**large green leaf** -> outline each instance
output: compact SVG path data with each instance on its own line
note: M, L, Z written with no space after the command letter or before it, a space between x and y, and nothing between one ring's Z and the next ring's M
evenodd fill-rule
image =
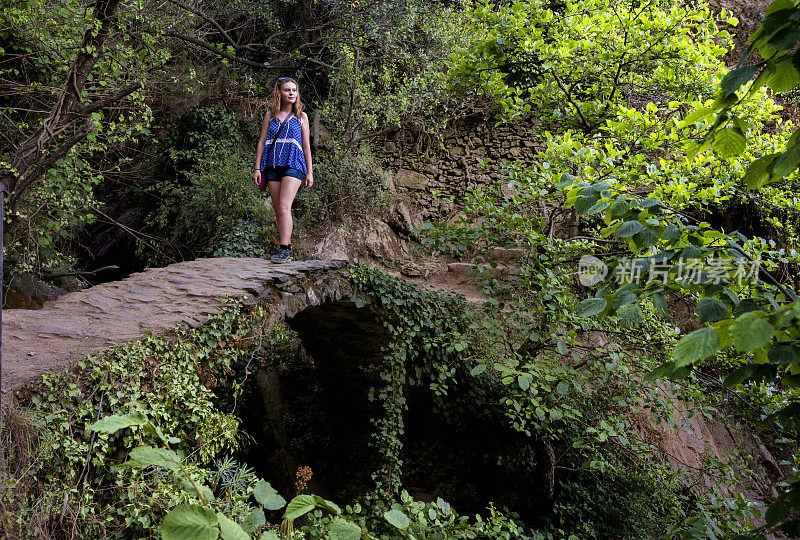
M244 531L240 525L226 517L223 513L217 513L217 516L221 532L221 536L223 540L251 540L250 535Z
M752 364L747 364L739 367L727 376L723 383L727 388L733 388L738 385L751 376L755 368Z
M697 304L697 312L703 322L715 322L720 320L727 314L727 306L719 300L715 298L701 298Z
M330 540L358 540L362 537L362 532L359 526L338 516L333 519L328 528L329 533L327 538Z
M575 203L575 209L577 213L581 215L586 214L589 210L595 206L598 201L598 196L582 196L577 199Z
M716 131L712 144L714 151L720 155L726 157L739 155L746 149L746 139L738 128L726 128Z
M768 354L769 361L773 363L791 364L798 360L799 356L797 350L790 345L788 346L778 346L771 348Z
M794 146L777 157L772 165L772 176L778 178L782 178L789 175L791 173L800 165L800 146Z
M245 532L252 533L256 531L261 526L265 525L266 519L263 509L254 507L242 523L242 527Z
M596 315L602 312L607 307L607 300L604 298L590 298L582 301L578 304L578 315L586 317Z
M662 294L658 293L652 294L651 300L655 309L659 312L663 314L667 312L667 305L666 300Z
M664 230L661 234L661 239L669 241L678 239L681 237L681 233L678 227L674 224L669 224Z
M406 529L410 524L410 519L401 511L395 508L384 513L384 518L392 525L397 528L402 529Z
M616 229L616 233L618 237L622 238L626 238L632 236L642 230L644 226L638 221L634 220L630 220L623 223Z
M776 93L788 92L800 84L800 74L792 59L785 59L767 68L766 79L766 84Z
M263 532L259 539L260 540L281 540L279 536L273 531L266 531L264 532Z
M258 481L254 488L254 498L267 510L278 510L282 508L286 505L285 499L277 493L277 492L269 483L262 479Z
M173 470L179 465L181 461L179 457L174 451L163 448L155 448L147 445L135 447L130 453L128 460L125 465L133 467L137 467L158 466Z
M729 71L723 78L720 84L722 91L729 95L736 92L739 88L751 80L753 76L758 72L759 67L754 65L742 67Z
M743 178L748 189L759 189L770 182L771 177L769 169L779 154L771 154L762 157L754 161L749 165L748 169Z
M329 511L334 514L341 514L341 510L339 506L332 502L321 497L317 495L313 495L314 499L318 507Z
M759 312L750 312L743 315L739 316L731 327L731 334L734 345L739 352L750 352L758 348L765 346L772 338L775 332L775 327L771 324L759 316Z
M113 415L107 416L91 424L87 429L90 431L96 431L106 433L113 433L117 431L128 427L141 426L148 422L147 418L139 412L121 415Z
M292 499L288 504L284 515L285 519L294 520L304 515L312 510L317 506L313 496L309 495L300 495Z
M204 506L183 504L176 507L164 517L159 529L164 540L215 540L219 537L218 518L214 511Z
M719 338L715 330L710 327L705 327L683 337L674 348L672 356L677 367L684 366L709 357L716 353L720 345Z

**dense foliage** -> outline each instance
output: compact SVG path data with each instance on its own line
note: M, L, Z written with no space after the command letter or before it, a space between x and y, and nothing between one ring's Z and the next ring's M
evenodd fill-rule
M294 530L309 538L388 538L445 534L454 538L564 537L661 535L691 529L695 522L684 517L698 513L715 528L740 530L749 511L745 500L725 504L721 490L698 499L685 496L679 475L661 463L648 442L633 437L637 406L670 418L671 412L658 387L638 388L620 382L632 375L622 356L611 370L601 356L587 356L582 367L565 365L555 359L534 362L526 351L499 350L493 345L504 331L501 325L472 316L462 300L425 291L363 266L352 274L358 305L385 328L388 338L370 396L379 405L368 444L378 458L371 485L360 486L361 496L344 507L300 489L289 503L241 460L246 443L239 426L255 381L251 369L291 370L302 347L296 334L283 327L263 328L263 312L231 307L198 330L179 333L176 339L154 337L80 361L70 373L48 376L18 406L5 436L15 438L10 458L18 467L3 495L3 529L19 536L66 536L79 529L83 537L147 535L158 529L164 538L274 537ZM487 441L450 447L426 464L418 454L442 431L457 439L481 431ZM555 454L561 466L572 470L557 493L530 489L552 479ZM404 489L405 485L434 490L442 496L434 504L415 501ZM460 516L442 497L482 512L483 517ZM431 402L433 415L409 407L421 394ZM502 512L487 504L486 489L509 506ZM481 474L468 473L489 456L495 464ZM541 496L552 505L552 513L541 515ZM281 524L270 522L286 505ZM427 429L414 425L422 412ZM494 446L503 439L509 446Z
M262 334L260 312L232 307L200 329L170 339L154 337L83 360L68 374L48 376L6 412L3 442L8 478L1 494L3 530L17 536L215 538L614 538L731 536L762 524L758 507L740 492L749 475L745 459L709 460L690 476L659 449L664 430L685 428L693 416L749 425L796 470L800 376L796 183L800 155L797 132L774 96L797 88L798 7L791 0L776 0L738 67L728 72L720 60L731 37L716 24L736 20L696 2L577 0L315 2L303 0L223 5L202 2L26 1L0 9L1 174L10 189L5 251L12 276L94 264L97 252L122 254L127 246L91 245L111 228L136 236L136 255L125 271L197 256L263 256L275 240L270 206L248 179L264 103L276 73L295 75L314 119L328 129L316 134L316 188L296 200L298 224L367 218L386 209L388 177L368 143L400 129L413 130L421 153L442 150L445 125L468 112L494 110L500 122L536 117L535 137L545 145L532 167L507 164L502 184L474 190L461 202L460 220L426 224L417 238L442 252L463 258L503 245L526 250L512 284L499 282L486 267L475 276L489 298L481 313L471 312L459 298L435 295L363 266L351 275L358 307L384 329L386 341L379 364L363 371L372 406L364 470L352 474L351 501L308 494L299 470L294 498L287 500L251 467L243 403L254 398L252 369L273 370L304 384L314 376L298 335L279 324ZM320 410L299 410L313 398L310 384L297 397L292 444L301 455L323 447ZM791 514L800 492L793 477L766 512L766 528L799 534ZM680 305L691 305L698 317L677 321L674 313ZM601 277L574 273L580 263ZM579 222L579 234L567 234L567 222Z

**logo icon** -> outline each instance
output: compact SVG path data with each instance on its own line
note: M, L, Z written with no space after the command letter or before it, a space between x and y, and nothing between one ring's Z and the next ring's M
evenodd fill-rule
M580 283L585 286L593 286L604 280L609 271L608 267L603 261L596 257L589 255L584 255L579 259L578 270L578 278Z

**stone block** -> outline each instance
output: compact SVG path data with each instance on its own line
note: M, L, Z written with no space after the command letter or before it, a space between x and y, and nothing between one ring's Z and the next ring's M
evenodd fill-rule
M400 169L394 177L394 182L395 186L408 189L423 190L427 187L428 181L428 177L421 173L408 169Z

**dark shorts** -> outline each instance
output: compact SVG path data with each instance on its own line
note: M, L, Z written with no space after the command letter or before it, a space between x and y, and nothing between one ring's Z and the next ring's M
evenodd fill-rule
M268 182L280 182L284 176L288 176L303 180L306 174L300 170L288 167L266 167L263 174Z

